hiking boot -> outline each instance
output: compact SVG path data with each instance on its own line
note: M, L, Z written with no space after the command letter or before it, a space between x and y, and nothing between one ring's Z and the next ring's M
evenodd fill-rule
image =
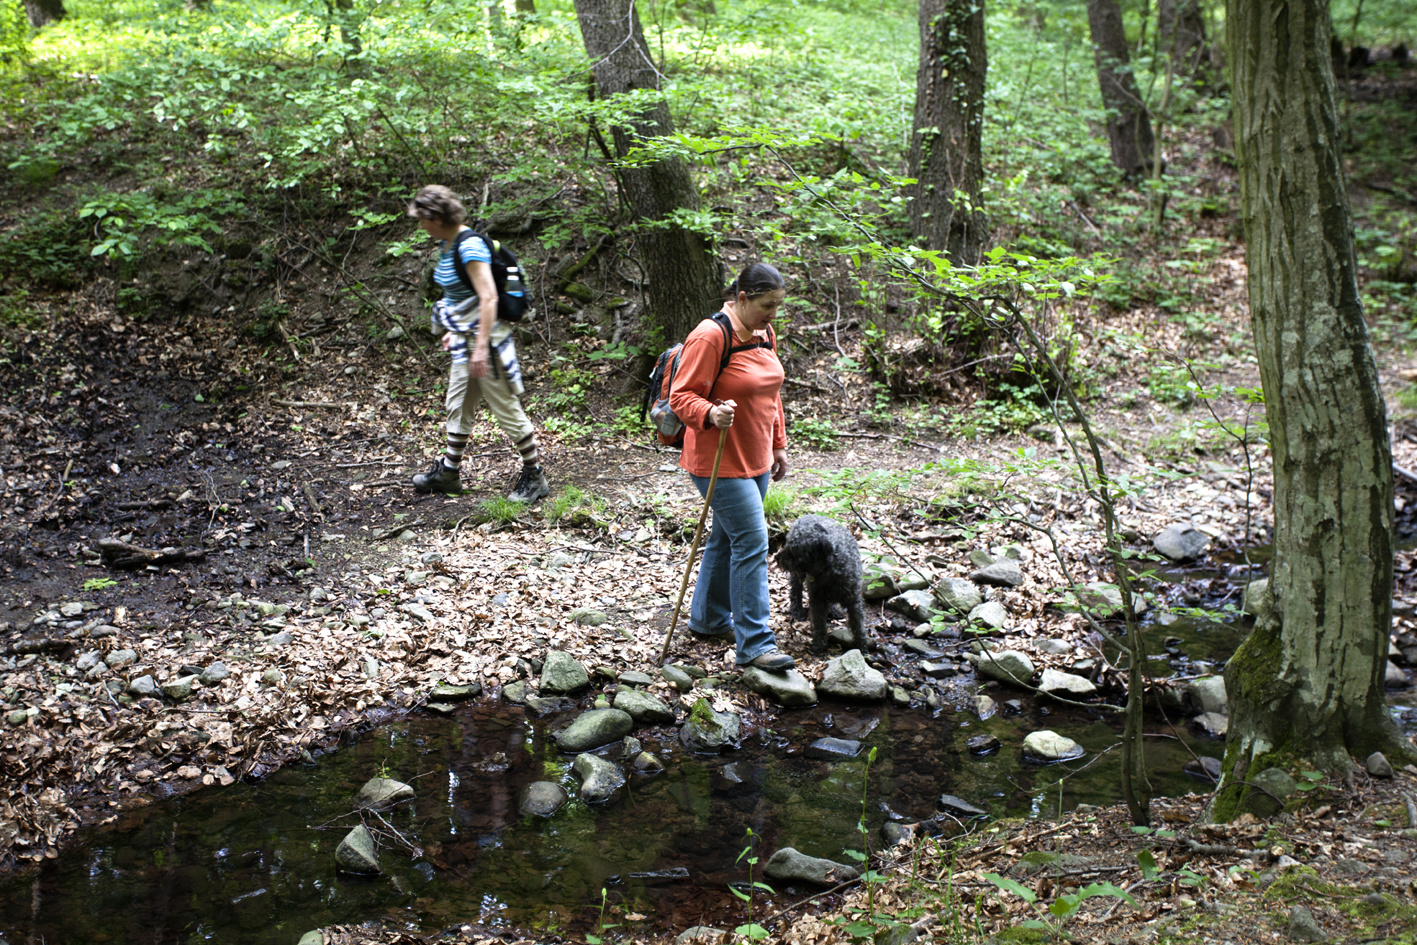
M509 496L510 500L526 503L532 503L548 495L549 487L542 468L538 466L528 466L524 465L519 480Z
M418 493L439 492L450 495L461 495L460 470L456 467L449 467L439 458L434 461L428 472L414 475L411 480Z
M789 655L777 649L771 649L755 658L748 664L770 672L784 672L795 667L795 660Z

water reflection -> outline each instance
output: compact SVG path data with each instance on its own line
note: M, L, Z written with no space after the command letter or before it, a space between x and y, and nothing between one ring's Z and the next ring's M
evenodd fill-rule
M553 933L583 929L596 918L603 886L614 901L644 915L649 929L681 928L738 912L727 885L746 878L738 859L749 826L761 839L762 857L783 846L839 860L861 844L856 828L864 800L874 843L884 817L929 818L941 793L956 794L998 815L1046 816L1079 803L1116 802L1118 751L1096 757L1117 741L1112 718L1104 713L1027 704L1023 714L981 721L971 715L831 706L785 713L767 730L751 732L743 749L721 757L685 757L669 728L636 733L668 766L663 776L633 783L624 797L599 810L575 801L577 782L549 737L550 727L524 718L522 710L483 702L462 707L452 719L420 715L386 727L306 768L285 769L260 782L207 789L131 812L109 827L88 831L61 857L0 887L0 932L10 941L294 943L309 928L384 919L427 930L465 921ZM383 875L364 879L335 872L332 852L354 819L346 813L360 785L381 770L416 787L417 800L384 816ZM1041 727L1066 732L1089 751L1082 763L1044 768L1023 762L1018 746L1024 734ZM523 786L541 778L560 781L574 800L550 820L521 818L516 802ZM1147 745L1159 793L1181 793L1198 785L1178 774L1189 754L1177 742ZM803 751L816 738L854 734L879 751L868 776L865 754L844 763L812 760ZM988 732L1003 740L1004 750L978 758L963 748L966 738ZM417 857L396 849L395 832L422 851Z

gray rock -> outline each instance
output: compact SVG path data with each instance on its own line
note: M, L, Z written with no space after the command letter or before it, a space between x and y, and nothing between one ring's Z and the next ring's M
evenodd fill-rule
M926 660L939 660L945 655L944 651L939 650L925 640L912 637L903 641L902 648Z
M769 859L764 868L765 876L780 881L800 881L822 886L831 886L859 878L860 870L855 867L825 859L807 856L789 846L776 851Z
M875 702L884 700L887 693L887 682L882 673L870 666L859 649L853 649L829 661L826 666L817 688L819 692L830 697L848 700Z
M1242 595L1241 609L1243 613L1247 614L1259 619L1269 614L1273 610L1274 600L1269 594L1269 578L1260 578L1245 585Z
M1015 559L1006 557L996 561L973 572L969 575L969 579L977 584L984 584L1005 587L1017 587L1023 583L1024 577L1020 563Z
M936 661L924 660L919 665L920 670L924 676L935 679L948 678L955 676L958 672L954 664L947 661Z
M626 777L618 765L590 753L578 755L572 766L575 773L581 780L580 796L587 804L603 804L612 799L626 784Z
M528 709L532 710L538 718L542 718L576 709L576 703L568 698L556 696L541 696L529 693L525 698L524 703ZM603 696L599 696L595 704L594 708L609 708L608 703Z
M608 620L608 615L602 611L590 608L575 608L569 615L570 619L578 625L596 627L604 625Z
M568 753L584 752L615 742L627 735L634 728L634 720L628 713L616 708L590 709L583 713L566 728L556 734L555 741L561 750Z
M887 600L885 606L889 609L903 615L916 622L928 621L934 612L933 604L934 600L933 594L924 590L906 591Z
M86 652L80 655L75 662L75 667L79 672L86 673L95 668L101 665L106 666L100 652L95 650Z
M549 818L561 809L569 800L567 792L557 783L545 781L537 781L529 784L523 789L519 802L519 810L523 815Z
M1091 582L1075 595L1081 605L1102 616L1108 616L1122 612L1123 602L1120 588L1107 582ZM1147 611L1148 605L1144 597L1134 592L1132 596L1134 614L1139 616Z
M675 940L675 945L727 945L734 940L728 932L716 928L700 926L693 926L680 933Z
M1326 941L1329 937L1318 924L1311 912L1302 905L1296 905L1291 908L1288 921L1287 934L1290 941L1311 943Z
M383 810L403 800L412 799L415 795L413 788L407 784L390 778L376 777L366 782L356 796L354 802L357 809Z
M698 699L687 719L680 729L679 738L686 749L697 753L716 754L728 749L737 747L740 738L741 720L736 713L714 711L706 699Z
M141 697L146 696L157 696L161 691L153 677L150 675L144 675L131 680L128 686L128 691L133 694Z
M1228 710L1228 699L1223 676L1216 675L1200 677L1190 681L1187 690L1190 701L1202 713L1226 714Z
M1217 738L1225 737L1228 730L1228 716L1217 713L1206 712L1196 716L1193 720L1193 724L1207 735Z
M983 602L983 597L978 587L971 580L955 577L945 577L935 586L934 595L945 608L961 613L968 613Z
M860 752L862 746L859 741L829 737L825 737L815 741L804 750L804 756L817 760L838 761L853 758Z
M987 695L979 694L975 696L974 702L975 712L978 718L983 721L993 717L998 711L996 701Z
M1096 694L1097 688L1089 679L1076 675L1046 668L1042 672L1038 688L1045 692L1067 698L1084 698Z
M882 825L881 832L887 846L891 847L912 841L916 835L916 825L899 823L892 821L887 821Z
M160 687L166 696L174 701L181 702L191 698L198 679L196 675L189 675L165 682Z
M1188 524L1176 523L1168 526L1155 536L1152 543L1155 550L1173 562L1189 562L1198 558L1206 551L1211 538Z
M348 872L360 874L376 874L380 872L378 852L373 837L366 827L362 825L350 831L341 842L336 851L335 858L340 868Z
M1031 733L1024 739L1023 748L1026 757L1032 760L1052 763L1076 759L1084 754L1084 749L1072 740L1051 731L1044 730Z
M199 677L201 683L205 686L214 686L230 676L230 671L222 661L215 661L204 669Z
M987 601L972 609L969 613L968 617L971 622L983 624L997 630L1007 629L1012 624L1007 612L1002 603L995 601Z
M527 683L523 680L514 680L503 685L501 693L503 700L511 704L524 704L527 697Z
M662 761L656 756L646 751L642 751L635 755L632 764L636 772L646 775L655 775L664 771L665 767Z
M660 671L663 678L675 689L681 692L689 692L693 687L693 678L681 669L673 666L663 666Z
M977 569L981 569L987 567L992 564L997 560L995 556L982 549L976 549L969 552L968 559L973 566Z
M291 633L282 631L271 635L265 638L264 642L267 646L274 647L283 647L293 642L293 636Z
M1371 776L1377 778L1390 779L1394 777L1394 772L1390 763L1383 753L1379 751L1369 755L1365 762L1366 769Z
M893 597L900 593L900 583L897 570L880 563L864 565L862 580L862 598L869 601L883 600Z
M1298 788L1297 782L1280 768L1268 768L1249 778L1253 789L1248 791L1242 803L1245 810L1261 818L1272 816L1283 808L1285 800L1293 794Z
M273 687L280 687L284 685L286 680L286 674L277 668L268 668L262 673L261 680L262 684Z
M938 803L942 809L954 815L973 818L978 817L988 817L986 811L954 795L945 794L940 797Z
M790 707L811 706L817 702L817 694L811 682L799 672L794 669L783 672L769 672L750 665L744 668L740 680L749 690L764 696L779 705Z
M110 652L104 660L110 668L116 670L122 669L134 664L137 659L137 655L135 651L130 649L118 649Z
M1390 661L1386 662L1385 688L1390 689L1399 689L1408 687L1409 682L1403 669Z
M653 695L635 690L625 690L617 693L614 699L613 707L629 714L638 725L660 725L673 724L675 720L675 713L669 706Z
M909 692L900 686L893 685L889 687L889 694L891 703L899 707L909 706L910 700Z
M29 716L28 710L23 708L12 710L6 714L6 719L7 723L12 726L17 726L22 725L28 720Z
M982 734L966 739L966 747L972 754L981 756L995 753L1003 746L999 738L991 734Z
M965 656L977 667L980 674L989 678L1016 684L1027 684L1032 678L1035 672L1035 668L1028 656L1022 652L1011 650L1003 650L995 651L985 650L980 653Z
M105 637L116 636L119 632L118 628L106 624L93 628L88 634L89 639L97 639Z
M590 683L589 675L584 666L573 657L562 651L552 651L547 654L542 671L539 688L543 694L569 694L588 687Z
M1045 639L1035 644L1038 651L1046 655L1061 656L1071 655L1075 650L1074 646L1066 641L1057 639Z
M631 670L621 673L618 677L616 681L622 685L640 688L646 688L654 684L654 678L645 673L637 671Z
M323 933L319 929L306 932L296 945L325 945L325 939Z
M1188 761L1183 767L1183 773L1204 781L1214 782L1218 781L1222 770L1222 761L1210 756L1200 756L1199 758Z
M447 683L441 683L429 693L428 700L435 702L453 702L466 700L480 696L482 691L482 685L478 682L466 685L455 685Z

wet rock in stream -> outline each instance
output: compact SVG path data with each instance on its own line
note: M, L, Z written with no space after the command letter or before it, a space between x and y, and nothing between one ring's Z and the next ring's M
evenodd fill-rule
M714 755L738 746L741 729L741 719L735 712L716 712L705 699L700 699L695 704L688 718L680 729L679 740L688 751Z
M860 650L853 649L829 661L826 666L817 688L822 695L849 701L878 702L885 698L887 691L887 682L883 674L869 665Z
M519 802L519 811L524 815L549 818L559 811L569 800L569 796L561 785L546 780L529 783L523 790Z
M808 856L791 847L785 847L775 852L764 867L764 873L770 878L780 881L800 881L822 886L829 886L853 880L860 876L860 871L857 867L839 863L826 859Z
M413 788L407 784L390 778L376 777L365 783L355 798L355 808L363 810L383 810L403 800L412 799L415 795Z
M586 688L590 685L589 675L584 666L572 656L562 651L552 651L547 654L542 670L539 688L542 693L557 695L570 694Z
M652 726L674 724L675 714L672 708L656 697L650 694L630 689L623 689L614 696L614 708L624 711L632 717L636 724Z
M634 728L634 720L628 713L616 708L590 709L575 719L569 726L556 734L555 740L559 749L568 753L576 753L588 751L607 745L624 737Z
M1048 730L1032 732L1024 739L1023 746L1025 759L1045 763L1054 763L1076 759L1084 754L1084 749L1071 739Z
M381 871L377 849L373 837L367 828L362 825L350 831L341 842L336 850L335 857L340 868L348 872L360 874L376 874Z
M788 707L810 706L817 702L817 692L809 680L796 670L788 670L784 672L769 672L754 666L749 666L744 668L740 679L743 685L750 690L766 697L777 704Z
M576 775L581 778L580 797L588 804L604 804L611 800L626 784L626 777L618 765L590 753L583 753L577 757L572 767Z

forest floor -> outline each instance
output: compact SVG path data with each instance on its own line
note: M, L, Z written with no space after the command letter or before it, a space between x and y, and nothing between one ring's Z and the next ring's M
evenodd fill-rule
M513 453L489 421L475 433L460 497L417 496L407 479L438 452L442 358L429 336L393 338L334 317L306 332L254 339L239 327L196 315L134 319L117 313L118 286L107 280L85 295L33 300L33 320L12 339L15 368L1 379L0 635L4 639L0 770L11 790L0 802L0 868L31 870L82 827L181 792L263 774L421 706L435 682L482 683L489 696L556 648L610 677L626 670L654 671L700 503L670 453L607 431L574 440L542 435L552 494L572 484L589 496L580 514L551 521L548 501L508 522L490 518L482 501L505 494L516 469ZM1134 834L1122 810L1081 810L1060 821L998 822L956 851L928 851L873 892L874 910L903 916L919 905L964 936L1010 925L1024 908L982 877L1012 870L1044 903L1085 879L1129 888L1139 907L1093 898L1070 920L1090 941L1283 941L1289 905L1303 901L1336 941L1413 941L1416 856L1416 769L1388 779L1324 785L1300 812L1221 828L1193 828L1203 798L1160 799L1155 808L1175 837ZM1076 487L1066 442L1052 435L965 439L895 423L872 407L870 386L849 375L826 379L827 359L808 351L789 360L788 412L830 418L838 446L827 451L793 447L795 510L830 511L861 531L862 549L935 577L968 573L970 550L1022 544L1029 577L1021 587L997 594L1014 620L1002 640L1064 669L1036 645L1051 638L1090 645L1082 619L1058 609L1057 586L1103 578L1097 515ZM1205 431L1205 407L1157 398L1119 336L1156 334L1157 312L1139 312L1080 329L1114 369L1093 417L1113 462L1148 485L1124 504L1123 529L1140 551L1165 524L1190 521L1212 535L1212 554L1232 554L1267 539L1267 453L1218 442ZM1244 323L1232 321L1205 343L1231 384L1257 386ZM122 694L105 683L148 675L159 685L220 663L231 673L182 699ZM846 941L845 930L796 910L770 923L784 941ZM122 570L98 549L105 537L148 549L189 551L189 557ZM537 423L537 393L561 382L533 325L523 350ZM806 652L807 626L774 614L778 639L813 679L823 663ZM731 678L731 652L679 635L675 655ZM1216 263L1221 309L1241 314L1242 265L1235 257ZM730 685L713 696L758 721L773 710L760 698ZM1417 468L1417 432L1399 419L1393 441L1399 465ZM1380 354L1395 390L1413 375L1407 355L1394 348ZM1025 876L1019 858L1040 849L1058 852L1062 866ZM1403 551L1398 563L1399 597L1413 599L1413 554ZM1198 604L1195 588L1157 586L1158 603ZM1204 602L1234 601L1241 579L1208 584ZM414 940L362 930L330 931L333 940ZM571 615L579 607L608 612L605 627L582 627ZM916 664L885 668L906 689L923 682ZM1031 515L1060 541L1061 558L1021 518ZM772 569L773 601L785 612L786 576ZM834 899L834 909L863 908L865 889ZM1308 868L1277 875L1272 862L1286 853ZM1144 877L1137 850L1153 849L1159 874ZM1109 669L1098 676L1105 697L1116 697L1121 683ZM875 633L906 632L876 609ZM603 366L594 382L613 393L617 371ZM1398 482L1404 508L1417 508L1413 483ZM1409 606L1394 630L1412 633Z

